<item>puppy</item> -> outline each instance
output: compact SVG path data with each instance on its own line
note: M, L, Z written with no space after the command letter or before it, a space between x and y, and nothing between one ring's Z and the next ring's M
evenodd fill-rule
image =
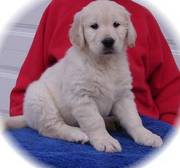
M121 151L121 144L107 132L103 118L112 114L116 118L121 125L134 140L138 144L156 147L161 146L163 142L160 137L154 134L143 126L137 111L132 90L132 79L128 64L126 52L127 47L134 47L136 39L136 33L130 18L130 15L126 9L113 1L96 1L92 2L75 15L73 24L70 30L69 35L72 46L67 52L65 57L62 60L46 70L42 75L39 80L30 84L25 95L24 104L24 117L19 120L23 121L20 126L28 125L30 127L37 130L41 134L48 137L63 139L68 141L85 143L89 141L92 146L99 151L112 152Z

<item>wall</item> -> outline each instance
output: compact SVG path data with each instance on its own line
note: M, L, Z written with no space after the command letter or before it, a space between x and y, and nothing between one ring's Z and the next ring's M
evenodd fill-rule
M11 22L9 28L6 33L3 45L1 46L0 47L0 115L5 116L7 116L9 111L9 96L12 89L15 84L16 79L18 75L20 68L25 58L30 47L40 19L43 12L50 0L44 0L44 2L39 4L40 3L37 3L31 6L26 13L21 14L23 17L14 18Z
M27 11L21 18L13 20L9 29L6 33L7 34L5 39L4 42L3 46L0 47L0 115L4 116L8 115L9 103L9 98L10 92L14 85L19 72L21 66L29 49L32 42L33 37L42 14L42 13L49 2L49 0L45 0L42 4L37 4ZM159 15L157 11L152 10L155 15L160 23L162 31L163 31L171 47L173 54L175 57L176 61L180 63L180 51L179 51L173 36L172 37L171 32L167 26L169 24L165 24L167 23L161 15ZM148 8L152 9L151 5L147 3L147 1L140 0L136 0L136 1L141 3L148 7Z

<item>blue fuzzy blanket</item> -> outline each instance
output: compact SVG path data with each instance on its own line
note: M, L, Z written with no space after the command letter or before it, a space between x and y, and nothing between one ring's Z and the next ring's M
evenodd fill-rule
M119 140L122 146L123 151L118 153L111 153L97 152L91 145L87 144L82 145L80 144L67 142L62 140L52 139L44 137L40 135L35 131L29 128L22 128L24 129L19 129L8 131L7 134L18 142L20 146L21 146L30 153L33 157L42 162L52 167L61 168L121 168L128 167L134 164L150 155L156 149L135 144L133 141L126 133L122 131L116 132L111 133L113 137ZM173 129L171 126L163 122L152 119L146 117L142 117L143 123L145 127L149 129L155 133L159 135L165 140Z

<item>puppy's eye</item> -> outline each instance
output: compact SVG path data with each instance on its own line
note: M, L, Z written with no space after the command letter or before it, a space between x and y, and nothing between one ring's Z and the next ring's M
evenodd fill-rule
M95 23L90 26L93 30L94 28L96 31L99 27L97 23Z
M116 28L120 26L120 23L116 22L114 22L113 25L114 28Z

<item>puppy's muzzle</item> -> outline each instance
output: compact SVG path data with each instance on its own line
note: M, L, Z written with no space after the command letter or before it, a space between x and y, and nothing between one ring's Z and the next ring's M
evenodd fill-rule
M104 39L103 38L102 42L104 49L104 54L109 54L113 53L114 48L113 50L113 48L115 41L113 38L109 37Z

